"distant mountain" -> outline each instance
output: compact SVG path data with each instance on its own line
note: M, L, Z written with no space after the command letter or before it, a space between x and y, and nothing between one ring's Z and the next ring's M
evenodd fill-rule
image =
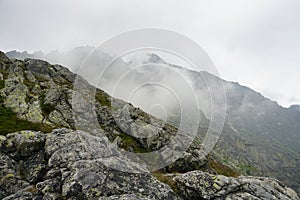
M10 58L14 58L18 59L23 60L26 58L36 58L43 59L45 56L46 55L42 52L41 51L35 52L31 54L26 51L21 52L15 50L11 51L10 51L5 54Z
M266 175L276 177L300 192L300 114L298 105L291 106L290 108L283 108L275 102L265 97L251 89L234 82L229 82L206 72L196 72L173 64L169 64L156 54L150 52L137 58L125 59L128 61L120 60L106 70L98 86L112 96L126 100L128 96L136 87L141 85L146 82L163 82L167 84L180 83L174 86L179 90L183 90L180 86L182 81L178 77L174 75L174 70L178 72L189 80L195 91L198 99L201 104L199 108L207 120L201 122L202 131L208 129L211 103L209 93L207 90L207 84L215 91L221 89L214 85L217 82L223 82L226 94L226 120L222 134L215 148L214 153L215 158L242 173L248 175ZM141 90L140 95L130 101L134 105L142 108L143 110L148 111L154 100L161 102L168 112L167 121L175 126L179 126L180 118L180 108L169 94L161 91L157 88L145 88ZM63 63L71 69L76 71L92 47L79 47L65 54L52 54L52 56L46 55L44 58L50 62L55 61L54 63ZM91 55L86 69L79 71L80 74L92 83L97 83L93 78L94 70L105 66L110 59L110 55L96 51ZM132 70L132 66L140 61L143 60L144 67ZM186 105L191 103L188 97L182 102ZM116 83L119 83L119 89L113 90ZM123 74L127 75L120 81L119 79ZM160 112L156 116L161 118ZM133 60L140 60L136 62Z
M226 122L221 136L215 148L215 154L222 160L235 168L244 174L251 175L263 175L274 176L296 189L300 192L300 158L300 106L296 105L286 108L282 107L275 102L263 96L259 93L247 87L241 85L235 82L229 82L222 79L226 94ZM198 72L189 70L180 66L170 65L176 68L181 74L185 74L199 91L205 90L205 84L209 85L210 89L218 91L218 88L214 87L214 83L220 81L220 78L206 72ZM202 92L198 99L205 99L209 97ZM207 117L211 114L204 110ZM155 63L158 62L156 57Z
M33 53L29 53L26 51L20 52L15 50L7 52L6 53L7 57L12 58L23 60L26 58L33 58L38 59L45 60L52 63L64 65L73 70L78 68L82 61L88 54L88 53L94 49L94 47L86 46L81 46L73 49L67 52L63 53L57 50L52 51L48 53L44 53L40 51L35 52Z

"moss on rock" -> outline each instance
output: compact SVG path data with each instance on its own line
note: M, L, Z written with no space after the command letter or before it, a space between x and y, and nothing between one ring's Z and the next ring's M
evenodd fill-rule
M29 122L29 121L18 118L16 113L12 111L12 109L4 107L0 101L0 135L7 135L5 134L24 130L33 130L45 132L47 133L52 131L53 129L54 128L46 124L40 123Z

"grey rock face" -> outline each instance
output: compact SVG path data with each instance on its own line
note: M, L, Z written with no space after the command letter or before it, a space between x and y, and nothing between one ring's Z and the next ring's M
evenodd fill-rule
M242 176L238 178L227 177L220 175L213 175L200 171L194 171L178 175L172 175L175 185L171 187L158 181L146 168L124 157L118 149L102 134L92 135L86 132L67 129L57 129L46 135L40 132L25 131L9 134L1 139L0 184L1 198L10 199L30 199L34 198L51 199L132 199L222 199L298 199L297 194L291 189L282 184L275 179L270 178L248 177ZM128 169L137 171L131 174ZM177 195L172 189L178 192Z
M98 200L150 200L150 199L145 197L133 195L131 194L127 194L129 195L115 195L108 197L102 197Z
M0 106L5 112L9 108L23 122L29 122L33 126L47 125L47 131L40 127L37 131L30 130L14 131L0 135L0 199L102 199L106 200L121 199L173 199L215 198L246 199L277 199L297 199L295 192L273 179L248 177L232 178L197 171L184 174L172 174L174 185L154 177L143 163L133 154L124 154L124 150L138 153L157 150L167 146L176 149L177 145L190 140L188 136L176 138L177 129L149 115L127 103L110 97L102 91L91 86L84 79L79 77L79 83L83 89L73 89L75 75L62 66L50 64L41 60L27 59L21 61L8 59L0 51L0 68L3 79L0 90ZM164 169L164 172L184 172L196 169L207 164L207 158L200 159L201 147L197 143L193 143L188 150L181 152L179 159ZM172 152L167 152L157 159L166 160L172 157ZM112 111L111 106L112 102L123 109ZM78 102L76 111L72 109L73 102ZM79 115L75 118L72 111ZM73 93L78 94L74 100ZM98 122L98 126L93 125Z
M91 199L98 199L101 197L107 197L112 200L118 197L125 199L131 199L135 197L140 197L140 199L179 199L169 186L160 182L148 172L146 168L131 161L125 157L110 143L106 137L101 134L97 136L81 131L75 131L68 129L56 129L52 133L45 135L39 132L25 131L9 134L1 141L1 174L0 189L2 192L2 198L11 199L16 199L20 198L29 199L33 197L41 196L45 199L49 198L56 199L64 198ZM126 167L137 172L133 173L126 172ZM25 190L20 194L18 190ZM35 188L29 188L31 184ZM110 197L114 195L118 196Z
M236 178L227 177L220 175L212 175L204 172L198 171L193 171L185 174L179 175L174 177L174 180L181 196L185 199L252 199L280 199L284 200L299 199L296 193L292 190L286 186L282 184L277 180L272 178L250 177L243 176Z
M21 132L9 134L1 140L0 145L1 152L0 153L1 157L0 161L1 175L0 188L3 199L6 196L17 194L12 199L18 196L22 195L18 193L21 190L30 190L29 186L35 183L42 178L43 174L45 170L45 162L43 154L43 148L45 141L45 135L39 132L27 131L21 131ZM28 196L26 192L25 196Z

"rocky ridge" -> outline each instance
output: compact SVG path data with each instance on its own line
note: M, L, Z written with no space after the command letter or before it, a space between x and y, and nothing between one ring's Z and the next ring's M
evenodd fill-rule
M143 153L159 149L166 145L176 133L176 129L130 105L119 101L129 109L131 119L127 124L132 134L128 135L122 131L114 117L110 107L111 103L114 99L110 97L102 91L91 86L84 79L79 78L80 83L86 90L74 91L82 94L87 100L84 108L78 112L88 111L91 104L95 105L95 109L100 128L91 127L89 122L94 120L87 116L79 119L74 118L72 111L73 84L76 76L67 69L59 65L51 65L45 61L30 59L22 61L8 59L1 51L0 56L0 103L1 107L0 166L0 199L145 199L222 199L226 198L235 199L299 199L294 191L275 179L241 176L237 177L226 177L218 174L218 170L209 165L210 161L218 162L213 159L199 159L198 155L202 146L195 141L184 155L171 165L157 172L150 172L145 165L135 162L122 154L123 149L130 152ZM149 129L136 129L133 122L147 125L158 130L154 135L148 131L151 137L139 138L133 136ZM95 101L91 102L87 97L95 94ZM183 169L179 174L177 169ZM75 125L79 121L80 126Z
M137 60L144 64L148 64L148 67L137 73L133 73L129 80L153 81L153 76L150 74L161 74L156 77L155 81L159 81L164 78L169 79L171 76L171 71L163 71L159 68L149 67L152 64L164 64L176 70L181 74L186 75L188 80L191 80L201 100L205 99L209 99L205 91L206 87L201 77L205 77L209 81L212 86L217 82L221 80L224 84L226 95L227 112L225 126L215 150L215 157L229 165L241 174L255 176L266 176L275 177L287 184L299 193L300 191L299 171L300 163L299 139L300 121L299 105L294 105L289 108L284 108L250 88L243 86L235 82L229 82L204 71L200 72L189 70L181 66L174 65L166 62L158 55L153 52L149 52L149 54L135 54L135 56L126 58L130 63L121 61L115 65L115 70L111 70L107 77L107 82L102 83L101 88L106 91L110 92L110 86L115 80L111 77L119 77L130 69L131 63ZM55 51L49 54L43 54L39 52L31 54L24 52L11 51L5 54L10 58L24 59L27 57L41 59L53 63L59 63L80 74L88 80L93 80L94 68L107 65L105 63L112 59L111 56L95 49L96 48L85 46L76 48L68 52L62 53ZM177 127L180 120L180 114L177 109L170 106L168 112L168 122ZM96 50L93 54L88 57L90 61L88 67L92 70L78 70L83 60L92 50ZM159 95L148 95L154 98L164 100L166 97L159 93ZM147 108L148 104L143 102L134 102L142 108ZM200 108L208 116L210 116L209 111L205 111L206 104ZM126 84L122 91L131 91ZM139 86L142 82L136 82L135 85ZM168 101L166 107L173 104ZM203 127L209 127L204 123ZM128 92L123 92L126 96Z

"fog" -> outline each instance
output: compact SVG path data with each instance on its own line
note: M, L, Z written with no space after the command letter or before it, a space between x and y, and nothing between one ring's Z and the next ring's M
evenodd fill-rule
M64 53L75 47L84 45L97 46L113 36L122 32L145 27L156 27L170 29L181 33L189 37L202 46L218 68L222 78L233 81L237 81L258 91L282 105L287 107L296 103L300 103L300 90L297 86L300 80L300 59L299 55L300 49L300 31L299 14L300 2L296 0L265 0L241 1L237 0L219 1L215 0L209 1L175 1L167 0L162 2L157 0L149 1L130 0L126 1L116 0L103 0L99 1L93 0L84 1L74 0L58 0L48 1L30 0L26 1L8 0L0 0L0 50L7 51L16 49L21 51L25 50L32 52L40 50L47 53L57 49Z

